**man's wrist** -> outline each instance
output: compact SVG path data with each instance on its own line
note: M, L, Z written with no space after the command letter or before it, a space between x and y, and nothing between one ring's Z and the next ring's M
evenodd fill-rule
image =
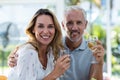
M97 63L96 64L103 66L104 62L104 59L103 59Z

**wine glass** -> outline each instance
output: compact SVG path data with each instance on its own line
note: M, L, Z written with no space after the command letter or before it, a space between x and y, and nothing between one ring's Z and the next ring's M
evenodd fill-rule
M97 36L89 36L88 39L88 46L92 52L93 54L97 49L98 48L93 49L93 47L97 45L96 40L97 42L98 38ZM94 56L92 59L92 62L90 63L96 64L94 63L98 63L95 58Z
M69 50L63 49L64 50L60 50L60 57L66 54L69 54Z

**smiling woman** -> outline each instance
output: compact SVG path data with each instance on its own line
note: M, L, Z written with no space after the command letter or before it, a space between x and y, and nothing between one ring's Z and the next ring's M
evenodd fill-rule
M26 30L26 34L28 35L29 39L26 43L20 46L19 47L16 52L13 53L18 55L18 57L13 57L17 59L17 66L16 66L12 68L11 69L10 73L8 77L8 80L50 80L48 79L55 80L59 80L59 77L69 68L70 64L70 60L69 55L65 55L61 57L59 57L60 50L64 49L63 48L62 40L62 34L60 26L56 17L50 10L46 9L39 9L35 14L29 24ZM12 55L12 56L16 56L14 55ZM11 54L10 56L11 58ZM11 59L13 59L12 57Z
M53 39L55 35L54 36L55 32L55 26L52 20L52 18L48 15L40 15L42 16L38 16L38 18L36 22L35 27L33 31L33 33L34 33L37 40L38 40L41 45L48 45Z

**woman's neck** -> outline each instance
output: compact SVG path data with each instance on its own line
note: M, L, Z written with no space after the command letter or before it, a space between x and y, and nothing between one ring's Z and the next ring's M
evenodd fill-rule
M39 59L43 67L43 69L46 69L47 67L47 52L48 54L47 49L49 48L45 47L40 47L39 52L38 56L39 54Z

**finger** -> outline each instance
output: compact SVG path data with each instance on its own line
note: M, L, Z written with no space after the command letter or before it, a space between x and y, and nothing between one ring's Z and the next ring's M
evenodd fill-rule
M99 40L96 41L97 45L102 45L102 42Z
M65 64L65 70L66 70L70 67L70 63L66 63L68 64Z
M92 51L93 53L97 51L97 48L93 48Z
M16 54L18 49L17 49L13 51L12 51L9 56L8 59L11 58L17 58L18 56L18 54Z
M70 58L68 57L63 60L63 64L68 63L70 62Z
M100 51L104 53L104 49L103 46L99 45L96 46L92 48L94 49L97 48L96 52L97 51Z
M12 61L8 61L8 66L13 67L17 65L16 62Z
M104 56L104 52L102 50L98 50L98 49L92 54L97 55L99 55Z
M98 55L96 56L100 57L104 57L104 54L100 52L96 54Z
M16 61L18 60L14 57L10 58L9 61L17 62Z
M8 60L9 61L16 61L17 59L18 58L14 55L11 55Z
M14 55L10 55L9 58L15 58L15 56Z
M70 66L70 62L66 63L64 63L63 66L63 68L65 68Z
M9 66L12 67L16 66L17 64L10 63Z

